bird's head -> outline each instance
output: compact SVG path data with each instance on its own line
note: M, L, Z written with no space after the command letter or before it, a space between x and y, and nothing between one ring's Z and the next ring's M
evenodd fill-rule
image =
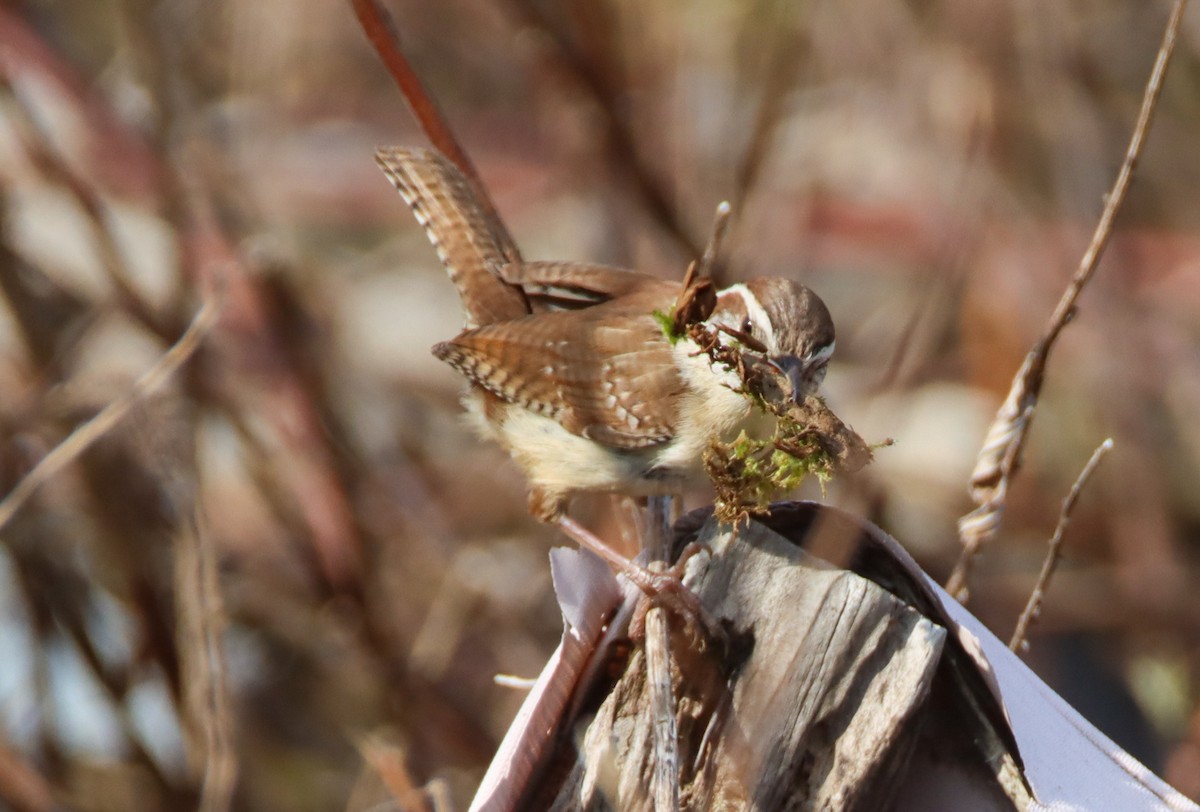
M817 390L825 376L827 365L835 347L835 332L832 318L824 302L810 289L789 279L774 277L760 277L723 289L718 296L718 303L709 320L747 337L765 350L764 356L768 364L787 377L791 388L790 396L796 402Z

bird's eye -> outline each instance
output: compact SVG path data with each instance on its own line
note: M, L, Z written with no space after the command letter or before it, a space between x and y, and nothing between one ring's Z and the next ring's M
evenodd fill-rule
M748 317L743 320L739 331L747 335L753 335L753 324L750 318Z

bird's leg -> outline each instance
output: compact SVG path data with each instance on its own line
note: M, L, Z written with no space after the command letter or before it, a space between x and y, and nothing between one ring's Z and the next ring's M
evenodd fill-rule
M540 521L558 526L565 534L581 546L588 549L603 559L618 571L625 572L638 568L634 562L614 549L600 538L566 515L569 498L568 494L534 486L529 490L528 509L530 514Z
M578 544L599 556L636 586L652 601L656 601L677 613L693 631L698 626L711 630L717 628L708 621L697 596L682 583L684 564L699 548L689 551L671 568L664 570L645 567L619 552L574 519L566 515L567 499L564 494L533 487L529 496L529 511L535 518L557 526L566 535ZM660 533L667 532L664 524Z
M562 514L551 519L565 534L581 546L590 550L605 560L651 598L669 594L689 595L691 602L696 602L696 598L683 584L680 576L673 569L662 572L657 572L641 565L623 555L571 517Z

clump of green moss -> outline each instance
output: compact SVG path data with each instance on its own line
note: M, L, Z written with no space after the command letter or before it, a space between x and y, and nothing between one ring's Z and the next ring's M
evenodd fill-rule
M857 471L873 460L873 448L832 412L821 398L811 394L794 401L782 376L740 346L723 342L718 332L703 325L691 325L688 334L712 361L736 373L741 384L737 390L758 408L775 418L775 430L769 439L754 439L743 433L730 444L714 438L704 458L705 469L714 484L716 516L722 521L735 523L766 512L773 499L796 488L809 476L816 476L822 487L836 475Z
M775 419L775 430L769 439L755 439L743 432L730 443L714 438L704 456L705 469L715 488L715 508L718 519L733 524L767 511L773 499L798 487L808 476L816 476L822 487L837 474L855 472L871 461L874 450L828 408L822 399L811 394L794 401L787 378L765 361L766 347L748 335L721 325L711 326L705 322L716 304L715 290L707 279L686 286L671 314L656 309L652 315L673 346L684 336L696 343L698 353L735 374L740 384L734 389Z
M672 315L661 310L655 309L651 314L654 319L660 326L664 334L673 346L685 335L684 331L678 328L676 320Z
M701 325L712 313L716 306L717 300L716 289L711 279L697 276L697 264L693 262L688 271L681 291L670 313L660 310L652 310L652 315L672 345L690 334L693 327Z
M766 512L770 503L781 494L794 490L810 476L815 476L823 487L838 471L837 462L816 431L787 419L780 419L772 437L765 439L750 438L744 431L731 443L713 440L704 457L706 471L714 485L716 515L720 521L736 523Z

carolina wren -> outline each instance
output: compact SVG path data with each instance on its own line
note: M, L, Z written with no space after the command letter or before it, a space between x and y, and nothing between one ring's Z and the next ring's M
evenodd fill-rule
M477 200L467 179L445 158L429 150L380 149L377 160L414 212L459 291L466 311L466 329L453 339L436 345L432 352L466 377L472 385L464 402L482 434L501 443L525 472L530 484L530 512L541 520L562 523L568 499L578 492L607 492L638 496L672 494L704 478L702 455L715 438L729 439L766 416L739 389L739 377L704 354L691 338L669 336L661 316L672 312L683 285L633 271L582 263L522 261L504 226ZM792 398L799 399L818 388L834 349L834 325L824 302L808 288L783 278L758 278L717 291L716 305L704 323L733 333L766 352L748 355L786 375Z

